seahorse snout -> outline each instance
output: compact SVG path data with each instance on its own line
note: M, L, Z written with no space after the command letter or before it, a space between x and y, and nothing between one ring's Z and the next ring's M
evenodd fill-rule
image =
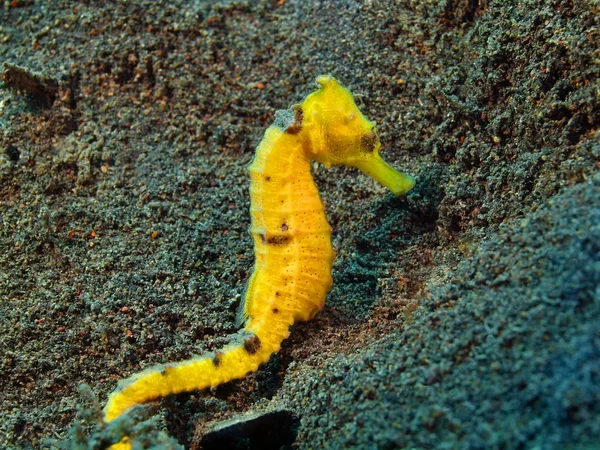
M381 158L375 150L370 157L358 159L351 162L351 165L357 168L370 177L374 179L390 190L395 195L401 195L407 192L414 186L415 182L414 178L397 171Z

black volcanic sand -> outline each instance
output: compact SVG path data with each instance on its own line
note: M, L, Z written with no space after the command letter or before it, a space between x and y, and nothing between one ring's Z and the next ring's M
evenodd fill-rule
M202 448L418 448L600 448L600 37L598 2L525 0L335 1L258 1L34 2L6 1L0 11L0 61L4 62L0 103L0 448L103 448L123 430L140 435L140 448ZM414 190L399 200L354 169L316 167L314 172L334 231L334 286L323 312L310 323L297 325L280 353L255 374L212 390L169 397L105 428L96 417L118 380L154 364L184 359L223 346L238 329L234 320L253 261L250 236L247 164L274 112L301 101L321 73L333 74L353 91L364 114L378 124L385 159L418 179Z

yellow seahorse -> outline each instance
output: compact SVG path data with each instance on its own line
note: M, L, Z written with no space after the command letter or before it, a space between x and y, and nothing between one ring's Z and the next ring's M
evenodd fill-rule
M334 255L330 240L331 228L327 222L323 206L311 174L311 161L315 160L329 166L342 164L356 167L388 188L398 196L414 186L414 179L395 170L379 157L380 142L373 123L366 119L357 107L350 92L330 76L321 76L316 80L320 88L290 110L278 112L275 123L267 129L250 166L251 227L250 232L254 240L255 266L248 285L243 306L244 328L238 344L232 344L211 355L151 368L122 381L109 398L104 411L105 421L112 421L134 406L171 394L202 389L243 377L267 361L272 354L279 351L282 341L288 337L290 327L294 322L311 320L323 307L325 298L332 285L331 271ZM130 441L126 438L110 449L130 449Z

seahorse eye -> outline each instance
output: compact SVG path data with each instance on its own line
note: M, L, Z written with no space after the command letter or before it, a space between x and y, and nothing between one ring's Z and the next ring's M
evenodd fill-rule
M377 147L379 143L379 139L377 133L373 130L361 136L361 150L366 153L372 153Z

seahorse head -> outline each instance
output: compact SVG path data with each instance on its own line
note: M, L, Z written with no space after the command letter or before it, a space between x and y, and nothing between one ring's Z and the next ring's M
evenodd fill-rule
M307 146L312 154L311 157L327 166L336 165L346 165L356 167L389 188L397 196L413 188L414 180L410 177L399 173L379 157L380 142L374 123L365 118L356 105L350 91L339 84L335 78L325 75L317 78L319 89L308 96L301 105L295 106L296 115L301 114L302 128L307 137Z

